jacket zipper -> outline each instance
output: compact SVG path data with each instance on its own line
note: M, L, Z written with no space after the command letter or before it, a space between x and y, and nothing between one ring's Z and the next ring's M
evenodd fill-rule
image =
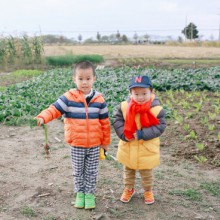
M88 105L85 98L84 97L84 102L86 113L86 119L87 133L87 148L89 145L89 125L88 110ZM89 101L91 102L94 98L94 97Z
M87 135L87 148L89 145L89 123L88 119L89 121L88 116L88 106L85 100L84 102L86 113L86 121L87 133L86 131Z

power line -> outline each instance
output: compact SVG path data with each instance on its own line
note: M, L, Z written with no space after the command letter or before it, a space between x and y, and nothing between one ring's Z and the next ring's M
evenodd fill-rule
M115 30L110 29L108 30L76 30L44 30L41 28L36 31L4 31L0 32L0 39L1 37L14 36L22 36L25 34L31 36L53 35L60 36L64 36L68 38L76 38L78 34L83 35L84 39L88 38L92 38L98 32L102 35L110 35L115 34L119 31L121 35L125 34L128 37L132 37L132 34L137 34L140 36L146 34L152 37L169 37L177 38L177 37L182 35L182 29L177 28L159 29L138 29L134 30L130 29L120 30L121 29ZM220 41L220 20L219 23L219 29L217 28L204 28L206 27L201 28L197 28L197 29L202 37L206 36L207 39L208 36L212 36L214 35L216 39Z
M32 33L39 33L37 32L45 33L43 32L52 33L98 33L96 32L105 33L110 32L114 33L115 31L117 34L117 31L129 33L140 32L155 32L153 31L160 32L165 32L178 31L183 30L178 28L179 29L146 29L136 30L138 29L132 30L97 30L77 30L42 30L42 29L39 31L16 31L18 30L12 31L3 31L3 33L13 33L18 32L23 33L27 32ZM199 31L217 31L220 29L216 28L198 28Z

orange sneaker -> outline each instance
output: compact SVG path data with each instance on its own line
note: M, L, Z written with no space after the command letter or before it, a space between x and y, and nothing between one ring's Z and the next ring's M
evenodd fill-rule
M153 204L154 202L154 195L152 191L145 191L144 194L145 204Z
M121 197L120 200L121 201L125 203L128 203L131 199L135 192L133 188L130 190L127 188L125 188Z

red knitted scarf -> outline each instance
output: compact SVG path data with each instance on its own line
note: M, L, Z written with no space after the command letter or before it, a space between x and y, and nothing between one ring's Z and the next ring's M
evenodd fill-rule
M151 99L147 102L143 104L140 104L136 103L132 98L131 100L126 111L126 118L124 126L124 134L127 139L131 139L133 138L133 134L137 131L137 126L135 120L135 115L138 113L140 113L140 119L141 127L148 127L159 124L159 120L151 113L150 109L152 101L152 99Z

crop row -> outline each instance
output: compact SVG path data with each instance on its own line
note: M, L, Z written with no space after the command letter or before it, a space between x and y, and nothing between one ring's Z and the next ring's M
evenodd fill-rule
M25 35L21 38L15 38L11 36L7 38L0 39L0 64L3 69L7 69L7 66L10 65L14 64L25 65L33 63L41 63L42 59L43 48L43 44L41 38L36 36L31 38L30 38Z
M184 90L191 90L198 91L203 90L216 91L220 91L220 68L216 67L207 69L179 70L178 69L172 70L146 69L134 69L127 67L121 68L106 68L101 70L97 70L97 82L95 83L95 87L98 91L102 92L108 104L111 118L112 118L115 107L123 100L127 99L129 93L128 88L129 79L133 76L142 74L147 75L151 78L155 89L158 91L177 90L183 89ZM7 88L7 90L0 93L0 122L18 124L25 122L29 118L35 115L52 103L55 102L58 97L71 88L75 87L72 81L72 70L68 68L61 69L54 69L23 83L16 84ZM167 112L167 114L170 114L169 108Z

